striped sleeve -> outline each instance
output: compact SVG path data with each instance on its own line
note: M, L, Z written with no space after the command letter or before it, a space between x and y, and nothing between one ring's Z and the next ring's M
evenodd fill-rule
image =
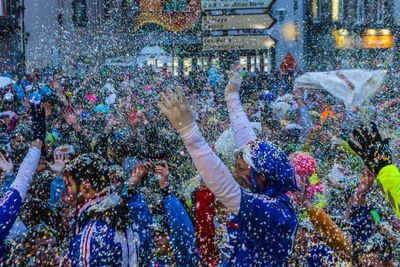
M90 250L91 245L91 241L94 230L95 232L96 223L97 222L93 221L84 228L80 238L80 245L79 249L80 253L79 252L80 258L80 262L79 266L80 266L86 267L91 266L89 261L95 257L91 255L91 248Z
M18 191L14 189L10 188L4 195L0 200L0 241L4 240L9 233L21 209L22 205L22 199Z

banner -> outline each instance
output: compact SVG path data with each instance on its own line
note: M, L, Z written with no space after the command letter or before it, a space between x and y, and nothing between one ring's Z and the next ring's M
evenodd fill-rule
M135 28L136 30L140 28L145 24L154 23L159 25L163 27L169 31L176 32L181 32L192 28L197 22L201 16L201 5L200 0L190 0L190 1L185 9L175 12L169 12L165 10L165 1L161 0L137 0L139 10L135 18Z
M275 43L271 36L266 35L258 36L215 36L203 37L203 50L219 51L240 50L249 50L264 49L268 49L272 47Z
M212 10L233 9L242 9L263 8L268 8L272 1L273 0L219 0L202 0L202 7L203 11Z
M210 30L223 30L258 29L256 30L269 29L275 23L275 19L268 14L255 14L251 15L242 15L220 16L207 16L203 17L203 21L202 26L203 31Z

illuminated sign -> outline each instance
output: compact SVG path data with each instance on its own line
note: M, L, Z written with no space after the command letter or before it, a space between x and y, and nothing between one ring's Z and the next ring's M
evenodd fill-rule
M274 18L273 18L268 14L260 14L258 15L242 15L220 16L205 16L203 19L203 23L202 25L203 31L208 30L230 30L251 29L255 29L259 30L268 29L273 26L275 22Z
M233 9L259 8L268 8L273 0L218 0L202 0L202 8L204 11L211 10Z
M203 37L203 50L219 51L240 50L249 50L264 49L268 49L272 47L276 42L268 35L263 36L215 36Z

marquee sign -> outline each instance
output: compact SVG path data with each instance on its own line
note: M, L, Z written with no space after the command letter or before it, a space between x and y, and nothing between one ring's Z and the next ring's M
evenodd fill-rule
M207 16L203 17L203 21L202 25L203 31L210 30L231 30L252 29L261 30L265 29L269 29L275 23L275 19L268 14L255 14L253 15L242 15L220 16Z
M202 8L204 11L211 10L236 9L239 9L268 8L272 2L272 0L203 0L202 3Z

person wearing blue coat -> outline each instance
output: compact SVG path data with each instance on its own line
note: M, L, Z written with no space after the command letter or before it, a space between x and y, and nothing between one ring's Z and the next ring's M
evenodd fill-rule
M169 172L167 162L157 166L153 166L149 163L139 164L133 169L128 190L128 194L136 195L129 204L130 212L132 218L138 219L142 245L148 249L143 249L144 257L149 257L148 253L152 248L152 253L150 256L150 266L169 266L173 264L177 266L197 266L199 259L198 253L196 248L195 231L191 219L180 201L169 189ZM153 214L151 214L149 209L143 196L134 189L143 179L147 174L151 168L160 178L159 182L160 192L162 195L162 201L160 207L154 209ZM153 238L150 241L149 237Z
M127 202L115 192L110 191L110 181L106 174L106 162L97 155L93 154L82 154L68 164L65 168L64 175L68 193L70 197L76 201L78 212L74 235L70 242L68 256L71 266L138 266L143 264L140 259L141 243L138 224L131 220L129 210L129 206Z
M137 222L138 228L138 232L141 244L140 251L140 258L142 263L149 263L151 260L152 251L154 250L154 244L152 238L151 223L152 225L152 215L143 195L135 190L128 190L127 200L128 204L129 211L130 217L132 221Z
M205 184L227 209L237 216L239 224L239 236L240 250L232 254L233 260L232 266L287 266L290 257L298 224L297 216L290 199L285 195L289 191L298 191L294 171L289 160L281 150L269 142L260 142L251 126L240 100L240 88L242 80L240 63L232 65L230 80L225 90L225 99L227 103L237 154L235 178L206 142L195 120L196 116L186 99L181 89L177 87L177 94L169 90L160 94L162 100L157 104L160 109L179 133ZM243 189L235 179L243 179L249 179L249 190Z
M39 106L32 106L31 111L32 120L33 140L30 148L19 168L16 178L0 200L0 266L6 266L7 252L4 242L16 220L20 212L25 199L25 197L33 178L40 160L42 146L45 136L45 114L44 109Z

